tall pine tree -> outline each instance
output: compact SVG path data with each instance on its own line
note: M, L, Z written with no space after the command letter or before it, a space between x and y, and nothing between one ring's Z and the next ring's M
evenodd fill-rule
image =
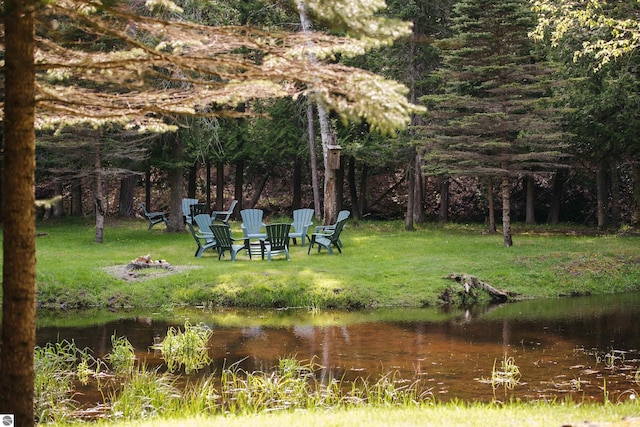
M442 93L423 97L429 109L424 130L424 154L427 172L434 174L469 175L501 178L503 244L508 247L513 244L510 221L510 191L512 178L546 169L557 164L562 154L558 149L561 136L552 105L550 77L552 69L536 51L527 33L535 26L535 17L526 0L461 0L454 8L453 26L454 36L439 42L443 55L443 66L439 73L442 83Z

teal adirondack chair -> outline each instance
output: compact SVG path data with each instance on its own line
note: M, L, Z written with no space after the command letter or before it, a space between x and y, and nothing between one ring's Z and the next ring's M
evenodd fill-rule
M168 223L167 214L163 212L148 212L144 204L139 202L139 205L144 215L149 222L148 231L150 231L154 225L163 222L167 225Z
M324 247L328 250L329 254L333 255L332 245L341 253L341 248L340 235L343 229L346 222L347 218L344 218L336 223L333 229L330 233L313 233L311 237L311 241L308 250L308 255L312 247L316 244L318 245L318 252L320 252L321 248Z
M228 226L220 224L212 224L210 228L217 243L216 247L218 252L219 261L224 255L224 251L229 251L231 257L231 261L235 261L237 253L246 248L250 259L251 259L251 253L249 250L249 241L246 239L234 239ZM237 244L238 241L242 241L242 244Z
M321 225L315 227L315 233L330 234L335 228L337 223L343 220L348 219L350 215L350 211L346 210L343 210L338 213L337 219L335 224L327 225ZM342 248L342 242L338 239L338 243Z
M212 249L216 248L217 243L211 231L207 225L204 229L200 226L198 231L196 231L192 223L187 223L187 227L188 227L196 243L197 247L194 257L200 257L208 249ZM193 220L197 221L198 217ZM208 215L203 215L208 218Z
M232 200L229 209L225 211L212 211L211 214L212 223L216 221L219 221L228 226L228 222L238 202L237 200Z
M198 199L188 198L183 198L182 201L182 214L184 218L185 223L192 223L191 209L191 205L197 204L199 203Z
M266 238L266 233L261 230L266 226L263 222L263 210L259 209L245 209L240 211L242 222L241 226L243 233L244 237L250 239L261 239Z
M291 226L290 224L278 223L266 225L266 230L267 238L262 240L261 241L263 252L266 252L268 260L271 261L273 255L284 254L286 255L287 260L290 260L289 251L289 239L290 241L289 233Z
M304 246L305 244L305 240L309 238L308 231L309 227L313 225L312 218L313 220L314 210L306 208L304 209L298 209L293 211L293 221L291 225L294 231L289 232L289 236L293 241L295 245L297 242L297 238L301 238L301 245Z

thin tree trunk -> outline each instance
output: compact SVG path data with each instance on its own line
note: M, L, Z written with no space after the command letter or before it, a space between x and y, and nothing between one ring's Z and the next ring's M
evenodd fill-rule
M535 188L534 178L532 175L528 175L525 177L526 189L526 195L525 220L526 224L536 224L535 215L535 196L534 198Z
M267 172L260 180L250 200L249 208L255 208L264 189L269 178L269 174Z
M312 177L312 186L315 216L316 220L320 220L322 208L321 205L320 192L316 151L315 142L314 113L313 104L309 103L307 107L308 128L308 132L310 155L310 162Z
M224 186L225 182L224 165L223 161L218 161L216 165L216 194L215 211L222 211L224 208ZM239 201L240 204L240 199L235 199Z
M54 204L52 216L55 218L59 218L64 216L63 194L63 184L60 180L54 183L54 195L59 196L59 200Z
M82 201L82 180L79 178L74 178L71 185L71 216L83 216Z
M100 151L101 137L99 131L96 131L96 136L94 144L94 168L95 172L94 187L95 219L95 233L94 242L99 243L103 243L104 237L104 225L105 215L103 179L103 175L101 163L101 149Z
M197 163L192 164L188 170L187 197L196 199L197 187Z
M145 205L149 211L155 210L154 209L154 208L151 204L151 172L152 171L148 170L145 173Z
M487 177L487 182L488 190L487 188L488 213L489 217L488 219L489 225L488 229L489 233L496 233L497 231L495 216L495 204L494 195L493 180L491 176Z
M301 156L296 155L294 161L292 189L293 194L292 197L292 210L298 209L302 207L302 164L303 164Z
M356 160L354 156L349 156L349 162L348 166L347 179L348 183L352 209L351 208L352 216L356 219L362 219L359 203L355 172L356 166Z
M171 214L168 218L167 232L180 232L184 231L185 225L182 210L182 201L184 188L183 175L183 168L180 163L183 158L183 141L178 137L176 133L166 134L167 143L171 144L171 151L172 159L175 163L168 171L168 180L170 187L170 210Z
M4 86L2 215L3 219L2 313L0 345L0 414L15 414L15 426L34 426L34 349L35 345L36 291L35 198L34 194L35 174L35 72L34 60L35 42L34 33L36 0L6 0L4 6L4 39L5 45Z
M341 156L340 168L335 171L336 175L336 197L335 195L336 203L335 209L336 211L336 220L337 218L337 213L343 209L344 193L344 164L343 159Z
M363 218L368 212L371 206L369 199L370 198L368 181L369 183L369 169L368 164L365 160L362 163L360 179L360 190L359 194L360 206L360 213Z
M606 213L607 199L606 170L604 160L599 164L596 176L596 182L597 204L596 214L597 218L597 227L600 229L604 229L607 225L607 217Z
M426 214L424 209L425 195L425 178L422 169L422 159L420 153L417 151L415 162L415 180L416 184L414 190L415 190L414 197L414 221L419 224L424 224L426 221Z
M632 201L631 224L632 227L636 227L640 226L640 161L632 162L632 169L633 191Z
M562 195L564 188L565 174L562 170L558 170L554 175L553 179L552 190L552 195L547 218L547 224L556 224L559 222L561 205Z
M119 215L125 217L134 217L134 205L133 201L134 197L134 191L136 179L135 175L132 174L121 179L120 185L119 200ZM147 208L151 210L151 207Z
M502 223L504 243L504 247L511 247L513 244L511 228L510 219L510 181L508 176L503 176L502 181Z
M611 225L616 228L619 227L622 217L620 199L621 198L620 191L619 178L617 165L612 164L610 170L611 192Z
M410 156L408 164L407 174L408 178L407 201L407 210L405 216L405 222L404 226L405 230L410 231L415 230L414 223L414 211L415 205L414 201L415 193L416 180L415 175L415 163L416 151L414 147L410 147Z
M242 159L238 159L235 163L234 195L236 201L237 199L238 201L237 213L244 209L243 196L244 174L244 162Z
M449 197L449 193L450 181L449 177L439 177L439 186L440 200L438 214L438 218L439 222L448 222Z
M212 207L211 192L211 160L207 159L205 163L206 175L206 203L208 207Z

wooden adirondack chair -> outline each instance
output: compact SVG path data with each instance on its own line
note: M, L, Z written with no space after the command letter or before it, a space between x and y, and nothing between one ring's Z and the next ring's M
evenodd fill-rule
M197 247L194 257L200 257L208 249L212 249L216 248L217 243L211 232L207 233L208 232L202 230L196 231L192 223L187 223L187 227L188 227L197 245ZM208 218L208 214L204 216Z
M232 200L229 209L226 211L212 211L211 214L212 223L216 221L219 221L228 226L228 222L238 202L237 200Z
M266 225L266 230L267 238L260 241L261 242L263 254L266 251L268 260L271 261L272 255L285 254L287 259L290 260L289 251L289 233L291 226L290 224L277 223Z
M185 223L192 223L191 211L190 207L191 205L199 203L198 199L188 198L183 198L182 201L182 214L184 218Z
M229 251L231 255L231 261L235 261L236 256L238 252L246 248L250 259L251 259L251 253L249 250L249 239L234 239L231 234L231 230L228 226L220 224L212 224L210 228L217 243L216 247L218 252L219 261L223 255L225 251ZM236 244L237 241L243 241L243 244Z
M329 234L335 229L336 225L339 221L348 219L350 215L350 211L346 210L343 210L338 213L336 224L328 225L321 225L315 227L315 233ZM338 243L342 248L342 243L338 238Z
M167 215L163 212L148 212L144 204L139 202L139 205L144 215L149 222L148 231L150 231L153 226L161 222L165 222L165 227L168 223Z
M301 238L301 245L304 246L305 244L305 240L309 238L308 231L309 227L313 225L312 218L313 220L314 210L312 209L298 209L293 211L293 221L291 225L294 231L289 232L289 236L293 241L295 245L297 242L297 238Z
M336 223L332 232L328 234L322 233L313 233L311 237L311 241L308 250L308 255L312 247L316 244L318 244L318 252L320 252L321 248L324 247L328 250L329 254L333 255L332 245L341 253L340 235L344 227L347 218L344 218Z

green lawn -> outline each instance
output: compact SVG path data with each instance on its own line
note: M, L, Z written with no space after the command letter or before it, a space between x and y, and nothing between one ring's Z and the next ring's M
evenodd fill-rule
M94 230L91 219L43 221L37 225L37 269L38 301L41 305L74 307L105 306L222 305L269 307L291 306L348 308L392 306L426 306L439 304L440 296L448 289L456 303L461 286L443 277L453 272L470 274L497 288L516 293L523 298L622 292L640 289L640 263L639 238L612 234L599 235L581 230L576 233L541 227L519 231L518 224L514 226L514 247L504 248L501 234L489 235L480 225L425 225L412 232L404 231L402 222L349 221L342 235L344 251L331 256L324 252L307 254L307 247L291 246L291 262L282 257L269 262L239 254L236 262L230 262L228 257L219 262L215 253L208 251L200 258L194 258L195 243L189 233L166 233L161 225L148 232L146 222L141 220L111 221L107 223L103 244L93 243ZM155 260L164 259L176 268L171 274L134 281L121 280L107 270L111 267L125 265L137 257L148 254ZM235 236L241 236L239 222L232 224Z

